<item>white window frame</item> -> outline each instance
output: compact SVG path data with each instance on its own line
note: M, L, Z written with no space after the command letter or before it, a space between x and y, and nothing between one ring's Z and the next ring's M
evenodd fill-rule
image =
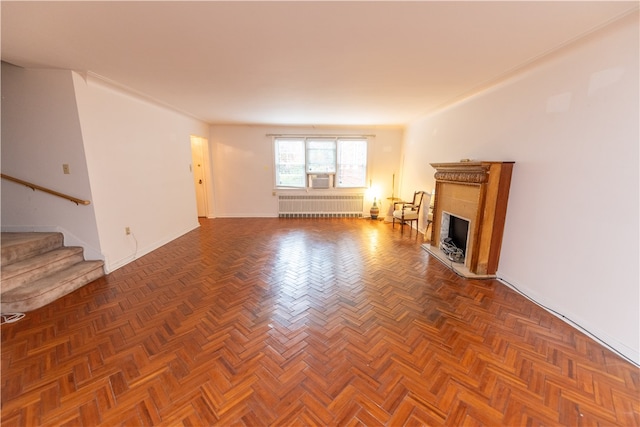
M274 175L276 188L306 188L306 160L298 167L301 167L304 179L294 182L289 181L289 185L282 185L279 181L280 176L281 164L279 161L280 153L279 146L277 141L285 141L293 143L301 143L302 145L299 149L302 156L306 159L304 138L276 138L274 141Z
M305 143L305 161L306 165L305 169L307 174L324 174L335 175L337 172L337 140L334 138L306 138ZM320 157L321 162L314 161L314 157ZM318 147L314 147L317 143Z
M323 176L330 175L332 184L330 189L359 189L366 188L366 184L368 175L368 151L369 141L367 137L361 137L357 136L349 137L329 137L309 135L300 137L286 136L277 136L273 138L274 156L274 183L276 189L312 189L311 182L313 176ZM278 160L279 152L279 141L286 141L295 142L302 145L301 149L304 153L304 183L302 179L294 185L283 185L278 181L281 177L279 173L282 167ZM353 140L364 144L364 170L360 182L355 183L355 185L348 184L344 184L341 174L342 158L342 152L341 147ZM310 169L309 158L309 142L313 143L314 141L333 142L334 146L334 154L333 152L334 163L333 168L314 170L313 165Z
M336 186L340 188L365 188L368 175L368 140L365 138L338 138L336 142L337 157L336 168L337 168L336 177L337 182ZM352 147L358 151L364 151L364 165L360 165L356 163L346 163L350 160L343 158L347 156L346 150L343 149L344 145L349 142L356 143L364 143L364 147ZM364 167L362 175L358 177L361 181L353 183L353 185L348 185L346 182L348 177L341 174L341 172L345 166L349 166L357 168Z

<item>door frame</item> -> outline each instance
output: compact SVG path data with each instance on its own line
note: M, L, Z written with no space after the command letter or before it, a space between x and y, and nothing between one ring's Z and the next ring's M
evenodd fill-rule
M199 195L198 189L196 188L197 184L195 175L197 166L193 163L197 154L201 160L203 181L202 186L202 205L204 209L203 216L210 219L211 216L209 187L210 176L209 154L208 139L204 137L196 135L190 135L191 151L192 155L191 170L193 177L194 186L196 201L196 210L198 211L198 206L200 202L198 201ZM201 217L200 212L197 213L198 217Z

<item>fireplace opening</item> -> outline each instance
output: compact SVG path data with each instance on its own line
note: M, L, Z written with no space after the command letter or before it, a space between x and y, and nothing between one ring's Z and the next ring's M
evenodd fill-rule
M442 215L441 236L440 248L452 262L464 263L467 250L467 245L469 230L469 221L465 219L443 211Z

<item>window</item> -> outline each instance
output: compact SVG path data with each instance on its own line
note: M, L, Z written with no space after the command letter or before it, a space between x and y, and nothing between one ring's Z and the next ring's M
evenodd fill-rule
M367 158L367 140L338 140L338 186L343 187L366 187Z
M336 140L307 140L306 146L307 152L307 173L312 174L336 174Z
M333 175L334 186L342 188L355 188L366 187L367 163L367 140L359 138L325 138L310 137L306 138L275 138L275 170L277 187L306 188L311 181L307 179L308 175Z
M305 187L306 180L305 177L305 160L304 139L291 140L287 139L276 140L275 153L276 187Z

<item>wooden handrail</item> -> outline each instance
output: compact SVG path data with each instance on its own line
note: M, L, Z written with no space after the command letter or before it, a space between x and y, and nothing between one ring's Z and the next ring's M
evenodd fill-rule
M4 174L0 174L1 178L21 184L26 186L30 188L35 191L36 190L42 191L53 195L59 197L66 199L78 205L89 205L91 201L81 199L58 192L20 179Z

